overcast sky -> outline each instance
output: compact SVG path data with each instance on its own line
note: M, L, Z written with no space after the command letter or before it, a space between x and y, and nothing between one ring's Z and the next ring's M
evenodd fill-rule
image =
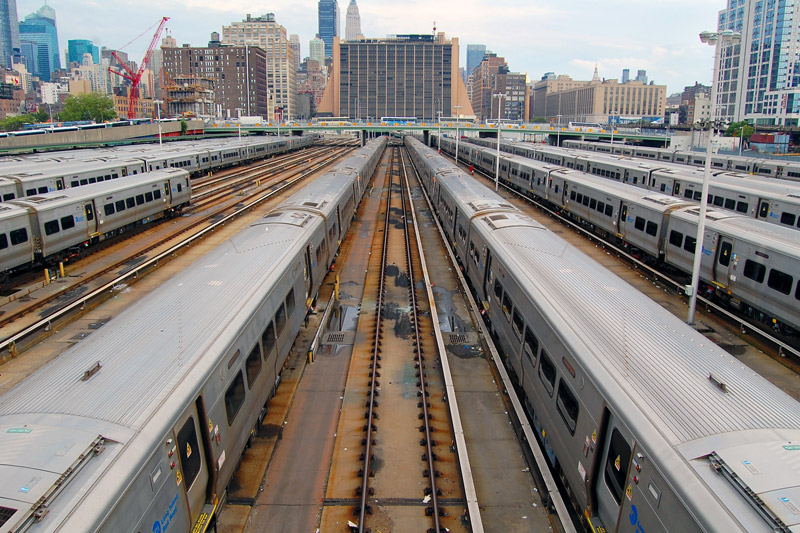
M363 34L368 37L384 37L389 34L430 33L436 20L436 29L460 40L460 67L466 63L466 44L482 44L506 59L512 71L527 73L530 80L539 80L546 71L569 75L576 79L590 79L596 63L601 78L621 78L622 69L629 68L634 78L638 69L646 69L649 80L667 85L668 95L696 82L710 84L714 49L700 43L698 35L702 30L715 30L718 11L726 6L724 0L359 0ZM290 34L299 34L303 58L308 55L308 42L317 32L317 0L274 0L270 1L228 0L46 0L56 10L62 62L67 39L89 39L99 46L119 49L146 31L137 41L123 49L135 60L140 60L155 28L147 30L165 16L171 17L166 29L180 43L205 46L212 31L221 32L221 26L243 19L247 13L257 16L271 11ZM17 0L19 19L43 6L44 0ZM344 34L344 20L349 0L339 0L342 23L339 34Z

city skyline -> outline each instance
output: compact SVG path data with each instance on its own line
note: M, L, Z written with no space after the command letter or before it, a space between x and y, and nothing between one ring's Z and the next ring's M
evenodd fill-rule
M658 84L666 84L670 94L696 82L710 84L713 50L699 42L699 31L716 29L717 13L726 7L725 0L676 0L672 2L652 4L634 0L609 0L600 6L588 0L575 0L562 7L541 0L488 2L484 0L441 1L434 4L420 0L409 0L401 5L383 0L362 0L359 5L364 36L380 38L395 34L432 32L435 19L437 30L459 39L461 50L460 65L466 65L466 44L481 44L506 58L513 71L527 73L531 81L539 80L546 72L571 75L574 79L590 79L596 64L602 78L621 79L623 68L647 70L649 78ZM218 3L211 0L176 0L167 8L152 0L126 0L110 5L94 0L47 0L57 14L60 51L62 55L68 39L90 39L97 45L117 49L143 33L132 45L122 49L139 62L152 34L146 30L164 16L172 17L167 27L179 45L205 46L212 31L221 32L222 26L241 19L249 12L256 17L265 13L253 12L253 3L239 0ZM268 5L279 23L300 37L302 57L309 56L308 44L317 32L317 0L276 0ZM17 9L20 18L40 8L45 0L17 0ZM346 12L348 0L339 0L340 11ZM340 34L344 33L344 21L340 17ZM415 14L412 21L406 14L410 12Z

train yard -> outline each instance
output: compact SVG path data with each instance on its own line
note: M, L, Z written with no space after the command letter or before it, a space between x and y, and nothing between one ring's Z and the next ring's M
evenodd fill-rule
M337 250L315 245L310 234L304 275L320 292L307 292L305 326L298 326L294 346L277 373L279 382L252 428L241 460L230 447L227 460L239 466L223 493L215 492L219 508L204 507L197 524L213 516L218 531L306 530L331 531L574 531L578 518L569 502L575 474L556 464L551 447L558 428L548 428L549 445L539 418L530 422L531 397L525 398L519 367L509 366L508 351L495 346L499 333L483 323L489 298L476 304L452 250L440 242L440 235L453 246L458 239L439 225L449 214L429 202L405 147L388 145L374 174L362 175L359 167L338 166L338 174L354 179L356 200L349 232L338 241L340 247L328 270L322 257ZM314 148L192 180L192 206L179 217L157 226L144 226L133 239L111 243L67 267L67 275L49 284L25 282L5 290L6 303L0 309L1 331L8 354L0 370L0 394L5 392L63 350L97 334L114 317L181 272L196 259L260 219L265 211L317 176L335 160L352 153L350 148ZM545 216L541 222L678 315L683 312L679 295L618 258ZM762 360L733 330L728 330L712 316L701 316L700 330L797 399L799 376ZM337 212L326 217L325 243L336 228ZM245 364L247 388L255 378L252 353ZM298 211L329 208L308 202L288 205ZM586 426L586 413L570 405L566 410ZM266 331L254 347L267 359ZM498 328L505 303L490 312ZM209 415L210 442L200 444L213 447L215 431ZM558 388L559 411L562 405L565 374ZM285 311L297 318L305 308L291 312L288 296ZM586 519L597 526L602 519L587 512ZM534 210L505 195L532 216ZM230 426L230 392L224 397ZM180 456L184 471L191 452ZM226 368L241 360L238 350ZM280 342L279 310L274 318ZM205 425L201 410L199 429Z

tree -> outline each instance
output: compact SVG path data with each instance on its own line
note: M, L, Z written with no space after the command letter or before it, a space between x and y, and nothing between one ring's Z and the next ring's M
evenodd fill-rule
M102 122L114 119L118 116L114 110L114 105L113 101L110 97L94 92L74 96L70 96L65 100L62 111L59 116L61 121L74 121L93 120L96 122Z
M754 132L754 128L746 121L739 122L731 123L725 131L723 135L728 136L738 137L742 136L744 140L749 142L750 137Z
M180 132L181 136L185 136L187 132L188 126L186 121L181 119L180 124Z

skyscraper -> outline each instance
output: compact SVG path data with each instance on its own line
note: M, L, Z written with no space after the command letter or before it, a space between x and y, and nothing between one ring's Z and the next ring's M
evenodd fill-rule
M98 47L94 45L91 40L79 39L68 40L67 60L69 64L74 62L81 64L83 63L83 55L87 53L91 55L92 59L95 64L100 63L100 52Z
M20 43L16 0L0 0L0 65L10 69L12 65L12 55L15 49L20 49Z
M468 77L476 67L481 64L484 55L486 51L486 46L481 44L467 44L467 50L466 73Z
M35 64L28 64L29 71L36 75L43 81L49 81L51 73L61 68L56 23L56 17L55 10L46 4L35 12L26 16L24 21L19 23L19 29L21 48L24 56L30 61L29 53L35 48ZM33 45L23 46L23 43L33 43Z
M325 42L325 57L332 57L333 52L333 38L339 36L339 9L337 0L320 0L318 6L318 19L319 37Z
M622 79L621 83L624 84L628 83L630 80L630 69L623 69L622 72Z
M356 0L351 0L351 1L347 9L345 32L345 39L349 41L358 39L361 34L361 24L359 11Z
M291 34L289 38L289 45L293 52L294 56L294 62L295 70L299 70L301 61L302 60L301 53L301 47L299 37L299 35L295 34Z
M309 57L314 60L320 63L320 65L324 65L325 53L325 44L323 40L319 38L318 34L314 39L310 40L309 45Z
M761 124L796 126L800 123L800 44L796 36L798 18L800 7L796 2L781 0L766 2L759 0L727 0L728 7L719 12L718 30L728 29L742 33L741 43L736 45L720 44L719 76L713 82L717 90L717 119L736 121L749 120Z

